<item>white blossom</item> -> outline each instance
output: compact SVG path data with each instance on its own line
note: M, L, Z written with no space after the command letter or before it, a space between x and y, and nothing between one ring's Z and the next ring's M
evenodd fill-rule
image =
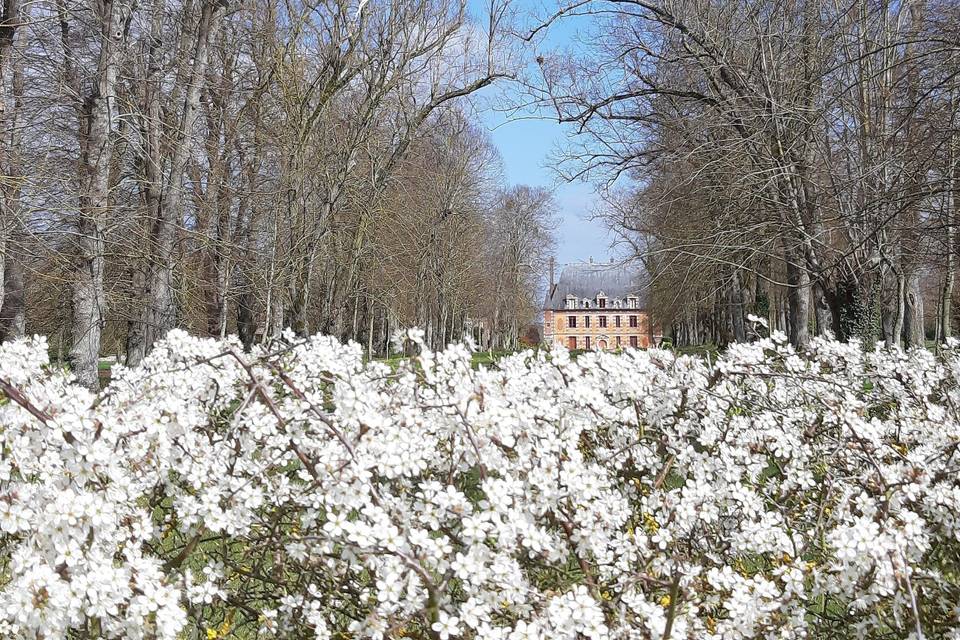
M0 380L17 395L0 394L0 533L3 573L0 589L0 637L63 638L80 631L104 638L180 638L200 629L219 639L235 628L259 629L263 638L381 638L435 634L443 640L653 639L665 636L714 640L833 637L837 616L849 616L848 635L861 638L912 637L919 624L927 637L960 637L955 559L960 551L960 414L960 341L950 341L937 355L817 339L801 354L778 332L750 344L733 345L714 362L661 350L584 354L575 360L563 349L515 354L488 368L472 369L469 344L431 353L418 330L396 337L421 352L395 368L365 359L361 346L319 336L244 353L237 339L210 340L172 331L137 368L114 367L112 384L97 398L48 361L46 341L38 338L0 344Z

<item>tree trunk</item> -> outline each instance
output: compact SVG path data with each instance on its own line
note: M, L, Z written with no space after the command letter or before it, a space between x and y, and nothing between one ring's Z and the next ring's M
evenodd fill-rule
M237 91L234 85L234 56L227 52L227 38L220 38L219 49L225 53L216 65L209 65L207 99L204 104L207 133L205 146L208 165L207 187L203 195L202 206L208 219L203 263L206 268L206 322L209 335L222 338L226 335L228 311L228 291L230 279L234 228L231 217L235 191L231 182L233 166L232 161L236 146L237 127L228 108L229 97ZM249 198L245 196L239 202L236 220L243 223Z
M316 265L316 259L319 249L319 236L312 224L307 232L308 240L304 248L297 251L293 266L294 272L289 284L288 291L289 306L285 311L284 317L286 325L292 329L295 334L302 337L308 335L310 331L310 326L308 317L310 298L310 294L313 289ZM324 306L329 309L332 303L332 295L335 285L335 281L327 291L329 303ZM330 329L328 325L323 328Z
M271 312L271 316L269 320L271 331L264 333L264 340L271 338L278 338L282 335L284 328L284 307L283 302L275 299Z
M81 170L78 229L78 252L73 290L72 344L69 360L79 383L93 390L99 389L98 370L101 336L105 321L106 304L103 279L105 266L105 232L109 211L109 185L113 148L111 128L118 74L127 34L130 0L113 0L102 4L100 50L95 90L85 98L81 111L80 147L81 151Z
M885 344L889 346L894 346L899 344L898 340L895 336L895 325L898 309L898 301L895 295L891 295L889 288L889 283L885 283L884 290L884 294L881 301L881 326L880 330L881 336ZM896 282L894 279L894 288L896 288Z
M903 332L904 343L908 347L921 347L925 344L924 321L919 268L913 266L907 278L904 303L905 317Z
M729 307L732 325L733 338L735 342L741 343L746 341L745 315L744 310L743 288L739 272L735 270L732 277L729 288L729 293L730 303Z
M940 292L938 322L938 342L942 343L952 337L952 324L953 318L952 301L955 279L954 255L956 242L952 215L947 219L946 242L947 247L945 252L943 285ZM951 193L948 197L952 204L953 198L952 187ZM952 214L952 206L948 205L948 211Z
M164 6L163 0L153 0L150 36L147 57L147 72L144 87L143 108L144 116L142 130L145 148L142 158L144 177L142 191L143 204L149 224L144 226L145 235L149 236L151 232L150 225L161 216L163 157L161 127L162 123L160 105L162 86L162 37ZM150 265L151 254L148 248L141 264L135 265L131 278L133 296L138 303L127 323L126 350L126 365L131 366L138 364L146 354L148 347L149 304L147 300L147 281Z
M24 256L14 247L8 247L3 286L6 292L2 307L0 307L0 340L16 339L25 335L26 323L26 295L23 262Z
M201 5L200 16L192 46L192 64L185 75L184 102L177 129L173 132L170 153L170 167L164 183L160 204L152 229L153 255L147 271L147 293L144 313L145 335L144 351L148 351L156 340L162 339L175 325L177 315L173 278L177 228L183 214L183 182L194 139L194 128L198 114L200 94L208 62L210 43L217 37L224 5L220 0L204 0Z
M24 20L20 10L20 0L2 0L0 19L0 172L4 176L0 185L0 310L4 310L4 315L13 316L5 302L7 281L11 279L4 276L9 265L15 269L12 257L11 241L19 226L21 187L23 179L20 154L22 125L19 121L23 101L24 79L21 63L22 55L15 55L14 46L18 38L18 28ZM18 280L22 289L22 266L17 263L21 269ZM8 331L7 335L18 335L23 332ZM22 290L18 302L22 306Z
M784 237L786 270L789 288L787 292L788 302L788 313L789 335L790 342L798 349L804 349L808 346L810 338L809 329L810 312L809 308L810 298L810 275L804 267L803 256L788 245L790 240Z
M899 269L895 271L896 283L895 312L892 333L894 342L891 346L901 347L903 344L902 340L905 321L906 281L903 272Z
M952 322L953 318L952 303L955 275L956 232L954 225L956 221L955 209L958 203L957 191L960 186L957 173L960 168L960 139L955 130L951 136L948 160L949 165L948 169L949 177L945 208L945 242L946 246L944 264L944 276L943 285L940 293L938 338L941 343L952 337ZM951 107L955 106L956 101L951 94Z
M255 284L252 274L255 267L255 244L253 230L253 213L249 202L250 194L253 189L253 181L251 178L249 188L244 194L241 205L241 210L247 212L246 219L241 218L239 237L243 244L243 249L232 269L236 283L237 299L237 330L245 349L250 351L256 339L257 327Z
M372 360L374 356L373 347L374 323L374 317L373 308L370 306L368 297L367 313L368 315L367 350L368 360Z
M829 295L825 286L822 280L818 280L813 287L813 292L816 327L817 335L823 336L828 334L837 335L837 319L829 303Z
M10 231L8 227L13 226L5 219L4 212L0 211L0 314L4 309L6 293L6 271L8 260L8 250Z

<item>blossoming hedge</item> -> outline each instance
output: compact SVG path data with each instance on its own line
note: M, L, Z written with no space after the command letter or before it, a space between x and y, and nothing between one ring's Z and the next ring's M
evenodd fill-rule
M820 340L801 358L779 337L731 347L715 364L658 350L587 354L572 362L565 350L519 354L500 361L497 370L472 370L468 348L459 345L392 367L364 360L360 347L323 337L245 355L234 340L198 339L176 331L137 369L116 368L109 388L95 397L49 364L43 339L0 345L0 638L456 638L827 638L960 637L958 632L960 347L950 346L941 354L879 350Z

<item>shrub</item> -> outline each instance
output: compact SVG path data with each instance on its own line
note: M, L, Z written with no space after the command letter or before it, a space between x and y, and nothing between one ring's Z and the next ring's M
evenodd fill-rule
M0 345L0 439L0 637L255 638L431 637L436 638L822 638L957 637L958 568L960 352L953 343L938 358L926 351L862 350L859 345L817 340L802 358L777 335L754 344L731 346L711 367L704 359L658 350L584 354L574 361L564 349L505 357L495 370L472 370L468 347L460 345L396 365L364 361L361 347L321 337L244 355L237 341L200 339L175 331L137 369L114 368L112 384L95 397L48 363L43 339Z

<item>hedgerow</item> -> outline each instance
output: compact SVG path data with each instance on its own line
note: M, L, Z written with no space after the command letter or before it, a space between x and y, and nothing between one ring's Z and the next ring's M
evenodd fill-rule
M564 349L509 355L494 369L472 369L468 345L456 345L393 365L365 361L360 347L321 336L244 351L236 340L201 339L173 331L138 368L115 367L110 387L95 397L49 363L43 338L0 345L0 636L15 638L482 638L510 640L584 638L958 638L960 378L960 347L954 342L937 354L815 340L807 353L797 355L781 335L731 347L714 362L660 350L584 354L572 361Z

